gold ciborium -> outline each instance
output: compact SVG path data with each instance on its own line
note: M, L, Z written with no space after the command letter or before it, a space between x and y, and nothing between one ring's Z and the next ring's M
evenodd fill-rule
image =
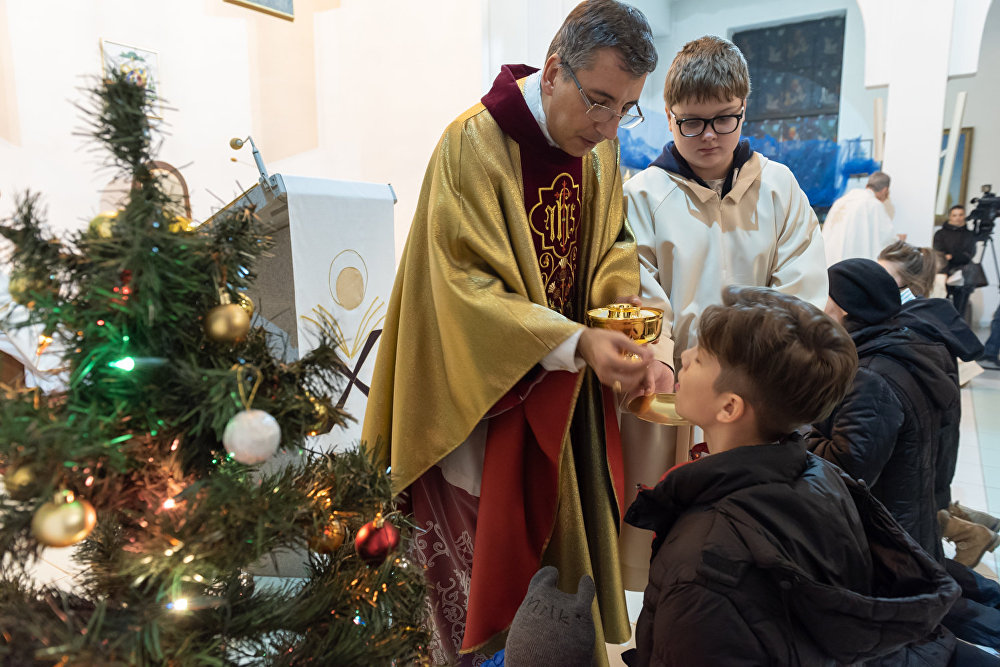
M655 308L635 306L627 303L614 303L602 308L588 310L588 324L593 327L620 331L628 336L637 343L642 344L653 342L659 337L662 327L663 310Z

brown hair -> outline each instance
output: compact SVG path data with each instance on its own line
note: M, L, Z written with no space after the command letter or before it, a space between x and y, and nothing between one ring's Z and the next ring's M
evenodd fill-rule
M642 12L634 7L616 0L584 0L571 11L550 44L546 58L557 52L561 61L575 71L585 70L592 63L595 52L604 48L615 48L620 53L624 69L637 78L655 70L658 57L653 41L652 29Z
M930 248L924 247L917 247L900 240L894 242L887 246L880 252L878 259L893 263L903 287L909 288L914 295L926 297L932 289L936 271L936 259L934 251Z
M767 288L730 286L723 290L723 306L708 306L700 317L698 345L717 358L721 368L714 390L734 392L753 408L761 435L768 438L777 438L788 434L804 424L814 423L827 417L848 391L858 365L857 353L853 342L845 330L817 308L794 297Z
M749 72L745 58L737 46L727 39L709 35L687 43L675 57L667 73L664 89L664 98L668 108L680 102L701 102L713 100L728 101L734 98L743 99L749 95L751 89Z

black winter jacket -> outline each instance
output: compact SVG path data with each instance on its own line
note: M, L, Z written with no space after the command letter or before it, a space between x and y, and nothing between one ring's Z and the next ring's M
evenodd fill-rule
M949 254L953 257L948 260L944 272L950 274L955 270L971 262L976 252L976 237L973 231L964 226L958 227L946 223L933 236L933 248L944 254Z
M893 653L888 664L907 664L899 648L931 635L959 591L943 569L916 545L866 489L829 463L805 451L798 437L780 443L743 447L702 458L671 471L655 488L642 490L625 515L630 524L655 531L649 582L636 628L636 649L624 656L629 666L719 666L802 665L819 666L865 662ZM945 664L954 644L921 645L943 657L929 664Z
M946 370L953 361L944 345L927 340L894 320L875 325L861 325L848 319L846 325L857 348L859 368L849 392L827 420L815 425L808 442L810 450L841 467L851 477L864 480L897 521L926 551L939 560L943 557L934 493L935 469L942 426L948 411L957 409L960 398L957 384Z
M950 354L945 371L958 387L958 368L954 358L971 361L980 357L983 352L983 344L947 299L918 297L904 304L896 320L926 339L944 344ZM934 465L935 475L934 490L936 509L946 509L951 501L950 487L956 469L960 434L961 402L956 400L953 408L943 411L940 432L940 438Z

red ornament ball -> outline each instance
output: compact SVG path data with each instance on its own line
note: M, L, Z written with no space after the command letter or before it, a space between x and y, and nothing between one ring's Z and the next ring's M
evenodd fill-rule
M355 539L355 547L359 556L371 565L379 564L385 560L386 556L398 546L400 536L397 528L379 516L374 520L366 524L359 529Z

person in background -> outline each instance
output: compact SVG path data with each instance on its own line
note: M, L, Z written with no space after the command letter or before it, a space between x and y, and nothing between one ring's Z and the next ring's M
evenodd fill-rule
M878 170L870 175L865 188L848 191L833 203L824 222L822 230L828 267L844 259L858 257L875 260L880 250L898 238L905 241L902 235L896 235L890 215L884 204L889 195L890 176Z
M982 354L983 347L976 335L947 300L926 297L933 281L936 260L934 251L929 248L917 248L901 240L889 245L880 253L878 262L895 280L900 290L902 306L896 320L926 339L944 344L950 353L944 371L959 386L959 361L970 363ZM936 447L934 470L934 496L943 536L956 545L955 561L967 567L974 567L989 547L1000 540L992 526L1000 523L996 518L964 506L951 499L951 485L957 465L960 434L961 401L956 401L952 408L943 413L939 440Z
M860 365L850 391L827 419L816 423L808 438L810 450L844 469L853 478L866 480L873 492L914 539L934 557L943 557L934 496L935 458L943 417L960 400L957 384L945 369L954 361L944 344L929 341L897 321L902 306L898 287L887 271L872 260L854 257L829 267L830 295L826 313L846 328L856 346Z
M947 293L955 308L961 316L965 317L967 304L975 287L965 283L963 269L971 263L976 254L977 246L975 233L966 226L965 207L957 204L950 209L947 221L933 236L933 248L941 253L946 263L940 271L948 276L947 285Z
M821 420L842 400L858 364L851 338L816 307L771 289L729 287L723 295L723 306L711 305L700 315L698 345L684 351L676 402L677 412L705 430L704 453L696 460L674 466L654 488L643 488L625 516L628 522L654 532L653 559L635 634L636 648L622 656L630 667L769 665L909 664L908 657L940 657L920 664L946 665L960 647L938 624L958 592L956 584L900 527L864 486L804 448L796 429L802 423Z
M1000 586L952 559L945 559L940 540L935 478L939 443L944 420L960 397L956 381L946 372L952 357L943 344L926 339L899 320L901 306L897 284L885 269L870 260L855 258L830 266L830 299L826 312L847 329L858 350L859 367L849 392L827 420L815 424L807 440L810 450L837 464L851 477L864 480L901 526L958 581L962 592L942 623L960 639L993 648L1000 648Z

